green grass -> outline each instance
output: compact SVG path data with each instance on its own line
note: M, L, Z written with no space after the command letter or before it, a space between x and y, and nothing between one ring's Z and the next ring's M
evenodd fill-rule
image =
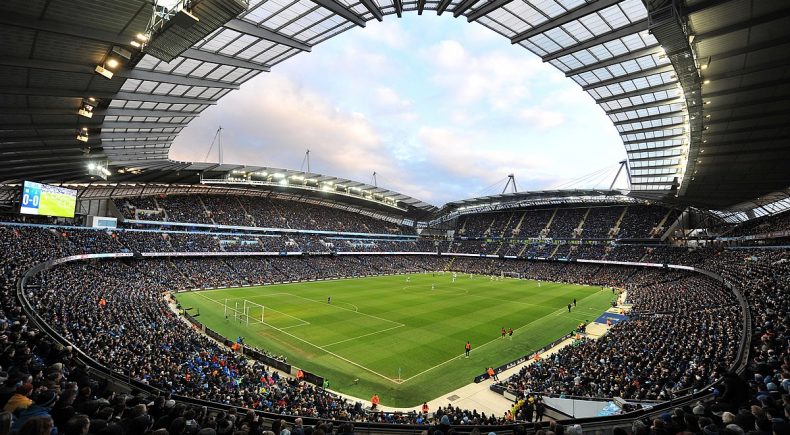
M287 362L329 379L331 389L366 399L376 392L384 405L399 407L416 406L469 383L488 366L498 366L534 351L571 331L581 321L595 319L610 306L611 292L592 287L555 283L510 279L492 281L485 276L458 275L457 283L452 283L452 273L412 275L408 284L405 275L300 283L182 293L176 296L183 306L199 309L201 322L230 339L244 335L246 343L289 357ZM249 326L224 317L225 299L231 307L244 299L265 305L264 323L250 321ZM512 340L499 338L502 326L516 330ZM468 339L472 345L471 358L463 358L463 348ZM567 306L575 297L579 303L572 313L567 312ZM250 316L260 318L260 311L252 310ZM331 294L332 304L326 303Z

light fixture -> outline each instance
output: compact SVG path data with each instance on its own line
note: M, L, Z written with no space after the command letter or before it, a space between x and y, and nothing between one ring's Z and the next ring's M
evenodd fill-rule
M132 40L129 44L136 48L140 48L141 46L141 45L138 41Z
M704 117L709 118L712 116L709 114Z
M95 73L96 72L108 79L112 79L113 75L114 75L113 72L105 68L101 65L97 65L95 69Z
M139 41L144 42L148 41L149 37L146 35L142 33L138 33L136 36L136 37Z
M93 110L96 108L90 102L96 100L92 97L87 100L83 100L81 107L78 111L78 115L88 118L92 118L93 114Z
M710 82L711 81L707 79L703 81L703 84L709 84Z
M711 103L710 99L709 101L706 101L705 104L708 105L706 104L711 104Z
M110 68L116 68L119 64L119 63L116 59L112 58L111 58L105 62L105 67Z
M82 142L87 142L89 138L87 132L88 131L81 131L77 133L76 139Z

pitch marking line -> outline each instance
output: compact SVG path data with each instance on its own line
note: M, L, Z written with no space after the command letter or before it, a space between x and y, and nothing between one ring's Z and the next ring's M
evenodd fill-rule
M457 359L463 358L466 354L461 354L451 358L439 364L429 368L410 377L402 380L402 384L410 380L423 374L433 370L446 364ZM514 332L522 329L532 324L542 320L551 315L553 313L550 313L545 316L536 319L514 330ZM476 347L475 350L480 349L492 343L497 341L501 341L501 338L495 338L481 345ZM596 294L592 294L580 300L581 301L586 299L595 295ZM561 313L561 310L568 309L564 307L563 308L556 310Z
M265 308L270 310L292 318L302 323L296 325L292 325L285 328L310 325L311 323L305 320L288 314L264 305ZM209 297L199 293L196 293L202 297L218 304L222 306L226 306L222 301L210 298ZM259 324L267 324L258 320L254 320L254 323ZM230 298L227 300L245 300L242 298ZM227 306L229 308L231 307Z
M332 304L325 304L327 305L331 305L336 308L352 312L361 315L365 316L390 323L400 326L406 326L405 324L380 317L357 311ZM325 305L324 302L312 299L307 298L297 295L286 293L294 297L302 299L323 305Z
M315 348L319 349L328 354L380 377L396 384L400 384L404 382L386 376L340 355L325 348L327 346L320 346L308 341L288 332L282 328L277 327L265 322L259 322L262 324ZM222 302L212 299L204 295L200 295L203 297L224 306ZM407 325L404 324L400 324L393 329ZM302 325L294 325L290 327L299 326L304 326ZM377 331L376 333L381 332L385 332L383 331ZM388 322L397 323L390 321ZM303 298L309 300L311 299Z
M373 335L389 331L400 328L406 326L403 324L377 331L350 338L324 345L323 347L327 347L346 342Z

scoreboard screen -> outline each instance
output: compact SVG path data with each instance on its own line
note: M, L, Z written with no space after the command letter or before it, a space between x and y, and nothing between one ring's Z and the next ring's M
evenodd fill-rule
M25 181L23 186L20 210L21 214L41 215L61 217L74 217L76 205L77 191L55 186L27 181Z

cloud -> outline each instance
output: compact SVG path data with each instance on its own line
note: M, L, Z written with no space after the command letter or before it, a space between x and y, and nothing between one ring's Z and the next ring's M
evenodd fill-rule
M394 20L387 20L382 22L374 21L369 21L364 29L354 29L357 35L360 39L377 43L382 44L390 48L401 49L411 46L413 43L412 35L399 23Z
M465 181L466 188L473 187L481 188L502 179L512 172L517 178L529 184L542 183L551 177L551 173L545 170L551 166L545 157L532 155L523 158L516 149L509 147L499 147L489 143L485 138L456 129L444 127L422 127L417 136L430 160L447 175L456 179Z
M521 110L518 115L520 119L528 123L532 126L540 130L547 130L562 125L565 121L565 117L562 113L533 107L534 108L526 108Z
M380 135L363 114L345 111L335 107L321 95L298 85L286 77L272 73L263 81L257 81L242 93L235 93L222 100L216 108L205 111L201 124L209 123L213 119L222 119L224 133L229 133L235 141L224 140L226 160L241 163L270 166L297 167L305 150L310 148L315 169L321 170L321 163L327 168L343 168L344 173L362 178L362 175L386 164L387 158L381 154L382 142ZM173 158L195 159L194 147L197 144L209 142L190 126L182 134L172 152ZM256 95L254 99L247 98L248 95Z
M384 108L397 110L401 111L409 109L412 107L413 103L409 100L400 96L394 89L384 86L378 86L374 92L374 98L377 104Z
M510 110L531 96L533 92L531 88L537 86L537 82L551 67L542 64L538 58L525 53L511 54L501 50L477 50L473 52L466 49L462 43L456 40L446 39L425 49L422 55L432 66L435 71L432 76L432 80L437 86L451 91L456 103L466 106L473 106L485 103L491 108L504 111Z

